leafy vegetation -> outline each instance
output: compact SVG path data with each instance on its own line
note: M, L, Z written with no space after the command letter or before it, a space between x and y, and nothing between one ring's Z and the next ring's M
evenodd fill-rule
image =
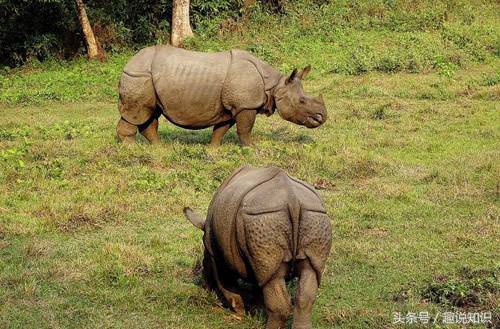
M499 270L489 270L483 271L479 270L473 271L465 268L460 271L458 278L450 278L446 276L439 276L425 286L422 290L423 297L428 299L429 301L447 306L452 306L466 308L476 308L480 307L487 308L491 308L500 297L500 285Z

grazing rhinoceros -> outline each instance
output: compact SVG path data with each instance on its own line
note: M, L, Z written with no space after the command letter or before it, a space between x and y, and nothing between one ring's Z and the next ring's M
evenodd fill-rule
M241 279L248 283L256 283L262 290L264 301L268 316L267 328L284 328L284 324L292 312L292 304L285 285L285 278L299 277L293 309L293 328L311 328L311 312L324 267L331 248L331 224L320 197L312 186L288 175L277 167L257 168L246 166L238 169L221 184L213 198L209 208L206 220L196 214L189 208L184 209L185 216L197 227L204 231L204 275L209 286L221 294L232 308L237 312L243 312L245 304L237 281Z
M275 110L286 120L311 128L317 127L324 123L327 117L327 112L322 97L311 97L305 94L300 81L310 72L310 65L299 72L295 69L288 77L284 76L268 64L262 61L245 51L237 50L214 53L204 53L185 50L168 46L154 46L143 49L130 60L125 67L119 85L119 110L121 117L117 126L117 134L122 141L134 142L137 130L152 143L158 142L158 117L162 114L170 121L178 126L190 129L200 129L214 126L211 145L216 146L220 145L224 134L236 123L238 136L242 145L251 145L250 135L257 113L273 114Z

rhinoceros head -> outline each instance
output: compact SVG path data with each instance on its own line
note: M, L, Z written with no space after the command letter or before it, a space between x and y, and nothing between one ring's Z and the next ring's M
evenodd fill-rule
M276 88L274 95L277 109L281 117L288 121L311 128L316 128L323 124L327 118L327 112L324 101L322 96L314 97L305 94L301 82L310 71L311 67L310 65L299 71L295 68L290 76L282 79Z

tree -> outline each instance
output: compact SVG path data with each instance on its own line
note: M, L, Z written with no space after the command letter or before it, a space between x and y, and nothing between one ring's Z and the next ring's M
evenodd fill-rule
M82 0L76 0L78 16L80 23L84 36L87 47L87 53L89 59L96 59L100 57L99 51L95 37L93 31L86 13L85 7Z
M171 44L176 47L181 47L184 41L187 37L191 37L193 34L190 24L189 11L189 6L190 0L173 0L172 19L171 40Z

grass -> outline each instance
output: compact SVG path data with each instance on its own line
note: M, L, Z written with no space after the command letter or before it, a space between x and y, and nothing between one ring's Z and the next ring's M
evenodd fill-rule
M235 47L249 50L285 71L291 71L292 67L312 64L318 74L329 72L358 75L368 72L426 72L444 66L456 66L464 68L476 63L486 63L499 56L500 43L499 4L491 1L449 1L445 0L433 1L420 0L412 1L283 1L285 15L270 14L256 6L246 19L230 20L209 20L197 27L197 36L190 44L191 48L215 51Z
M499 267L500 102L499 61L462 68L448 65L423 74L373 72L361 75L318 73L304 83L307 91L324 94L331 119L320 129L307 130L281 120L278 116L258 118L254 132L256 148L240 148L234 131L230 131L221 149L206 149L211 132L181 130L162 120L160 129L162 144L153 148L140 139L139 145L127 146L116 143L114 129L118 116L114 99L117 74L128 56L119 54L104 64L79 61L67 64L56 63L20 68L2 78L0 135L0 327L13 328L101 327L130 328L261 328L266 317L261 313L239 319L220 307L216 297L199 286L192 269L201 252L201 233L183 218L182 208L188 205L205 212L215 188L235 168L244 164L281 166L292 175L318 186L334 225L333 249L314 310L315 328L391 328L393 312L448 311L460 304L438 302L448 295L442 291L465 294L472 288L477 310L498 310L498 290L482 290L461 273L494 273ZM498 286L498 275L476 280Z
M109 101L115 97L119 78L123 68L133 53L125 53L117 55L110 56L104 64L97 61L88 62L84 57L68 62L51 60L43 63L34 62L22 67L10 70L6 73L0 75L0 104L13 105L44 104L42 103L62 102Z

